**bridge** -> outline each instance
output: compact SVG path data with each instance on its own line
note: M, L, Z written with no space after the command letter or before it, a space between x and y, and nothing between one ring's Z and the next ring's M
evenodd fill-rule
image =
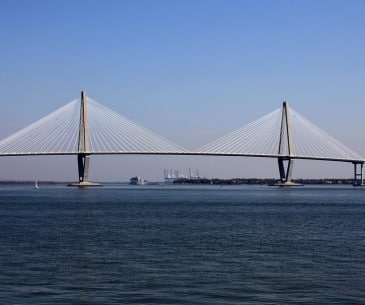
M229 156L272 158L277 159L280 178L278 185L283 186L291 186L296 184L292 182L293 161L297 159L331 161L352 163L354 167L354 185L363 185L363 166L365 159L350 149L293 110L286 102L279 108L251 123L196 150L188 150L133 122L90 98L82 90L80 98L74 100L32 124L0 141L0 156L62 155L77 155L79 181L71 185L78 186L91 186L99 184L89 181L90 155L122 154L145 155L184 155Z

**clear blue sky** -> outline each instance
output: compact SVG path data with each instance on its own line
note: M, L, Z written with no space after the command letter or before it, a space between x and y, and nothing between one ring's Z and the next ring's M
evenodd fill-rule
M38 1L0 0L0 138L7 136L79 96L81 90L85 89L90 97L167 138L188 148L196 148L279 107L285 98L295 110L365 157L364 115L365 111L365 1L243 1L224 0L108 1ZM276 163L272 160L265 161L234 159L164 158L126 157L120 156L105 160L100 157L92 158L93 176L97 179L125 180L135 173L155 180L162 177L162 168L175 168L187 171L189 167L199 168L201 172L212 177L250 176L267 177L277 176ZM34 174L32 164L45 169L36 174L41 178L66 179L77 177L75 160L62 160L70 170L49 173L51 161L36 158L12 159L0 160L0 177L29 178ZM351 165L309 163L294 168L294 176L352 176Z

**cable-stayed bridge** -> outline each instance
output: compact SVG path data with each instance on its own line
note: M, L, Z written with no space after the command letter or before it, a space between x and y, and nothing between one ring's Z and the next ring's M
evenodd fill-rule
M96 185L88 181L88 176L90 155L97 154L189 155L263 157L277 159L280 177L280 185L294 185L291 181L294 159L322 160L327 161L349 162L354 164L354 184L363 185L363 170L364 158L350 149L290 108L285 101L281 107L251 123L196 150L188 150L131 121L99 103L87 97L83 90L80 98L72 101L45 117L0 141L0 156L55 155L77 155L78 160L79 182L73 185L81 186Z

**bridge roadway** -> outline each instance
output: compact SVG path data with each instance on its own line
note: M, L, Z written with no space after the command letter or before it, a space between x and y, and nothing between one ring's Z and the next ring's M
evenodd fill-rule
M133 152L134 151L124 152L112 152L106 151L104 152L83 152L83 154L88 155L164 155L187 156L219 156L242 157L275 158L280 158L284 160L289 159L313 160L322 161L331 161L353 163L359 163L357 164L365 163L365 159L356 159L336 158L316 157L310 156L290 155L268 154L261 154L239 153L231 153L209 152L197 152L193 151L175 152L143 152L139 151ZM0 157L3 156L27 156L50 155L79 155L79 152L36 152L32 153L28 152L26 153L0 153Z

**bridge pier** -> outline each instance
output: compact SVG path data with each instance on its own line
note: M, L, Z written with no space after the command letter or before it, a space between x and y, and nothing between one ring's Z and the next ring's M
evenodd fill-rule
M292 175L293 161L293 160L289 158L285 158L279 157L278 159L278 163L280 178L280 182L283 183L291 182ZM285 163L286 161L286 165Z
M363 173L363 167L364 163L362 162L353 162L354 166L354 178L353 185L356 186L364 186ZM358 172L358 166L360 166L360 170Z
M68 186L86 187L87 186L101 186L101 184L88 181L89 167L90 157L88 153L90 150L90 142L89 127L87 105L87 101L86 92L82 90L81 94L80 115L79 128L78 151L77 160L78 158L78 164L79 182L73 183Z
M87 181L88 181L89 163L89 155L83 154L78 154L78 167L79 179L79 183L81 183Z
M280 177L280 181L273 185L278 186L284 187L291 186L302 186L302 184L296 183L292 181L292 174L293 164L294 160L290 158L284 157L279 157L278 160L278 164Z

